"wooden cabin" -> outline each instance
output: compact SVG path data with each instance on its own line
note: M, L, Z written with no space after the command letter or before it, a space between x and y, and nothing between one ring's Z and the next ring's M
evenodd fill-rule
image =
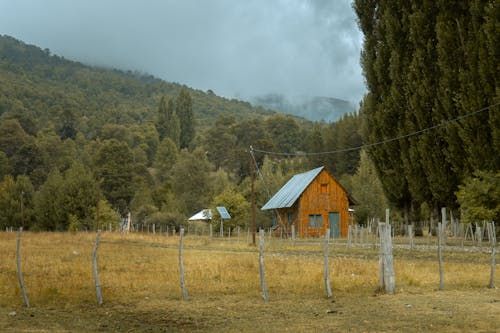
M295 231L298 237L317 237L324 236L327 229L330 229L330 237L347 237L348 231L348 225L354 225L353 210L348 207L355 203L347 192L324 167L320 167L294 176L262 207L262 210L274 210L276 214L277 229L281 228L286 233L290 233L292 225L295 225Z

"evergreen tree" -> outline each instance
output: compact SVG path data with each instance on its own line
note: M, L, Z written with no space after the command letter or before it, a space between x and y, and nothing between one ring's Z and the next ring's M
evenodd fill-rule
M7 175L0 183L0 228L4 229L6 227L19 227L24 225L25 228L30 228L33 223L33 202L34 188L27 176L19 176L15 180L11 175Z
M354 7L359 19L359 24L364 36L364 45L361 56L361 61L368 88L368 93L365 97L360 110L363 121L363 137L365 144L369 144L394 138L400 134L399 121L401 110L394 107L386 108L388 101L387 97L390 93L391 73L387 69L391 67L391 50L387 36L388 32L384 20L394 16L394 12L387 9L388 4L370 0L355 0ZM405 171L401 161L401 144L397 141L392 141L387 144L370 147L368 153L376 168L379 178L383 185L386 196L397 208L408 211L411 205L411 197L405 175Z
M60 126L58 133L61 139L63 140L68 139L73 139L73 141L76 137L77 132L75 122L76 124L75 116L73 112L69 109L65 109L62 113L59 120Z
M467 2L459 1L388 1L356 0L354 6L359 19L359 25L365 36L362 54L362 65L368 88L361 111L365 123L363 136L366 144L388 140L442 124L447 125L413 136L371 147L369 153L378 172L385 191L390 201L407 212L412 206L417 211L421 203L436 209L442 206L454 207L455 203L454 193L462 179L477 169L494 170L500 169L500 161L496 141L499 124L498 109L498 89L498 32L493 23L498 17L499 7L493 3L479 0ZM465 115L460 121L446 121Z
M112 139L103 142L96 154L94 161L97 176L100 181L100 188L104 194L106 199L124 216L128 213L130 202L134 194L135 184L134 180L137 172L137 166L133 159L132 151L126 143Z
M167 128L167 137L169 137L175 144L177 148L180 148L181 132L181 125L179 116L175 107L174 100L170 99L167 105L168 112L169 116L169 120Z
M67 212L64 209L63 203L64 199L64 194L61 190L64 182L63 178L59 171L56 169L49 174L45 182L40 187L34 198L34 203L36 215L36 225L38 229L45 230L56 230L61 231L66 229L68 220Z
M158 133L160 141L164 139L163 138L167 137L168 126L169 116L167 106L167 102L165 96L162 96L159 104L156 122L156 126Z
M178 157L178 152L177 147L171 139L167 137L160 144L156 153L153 165L155 167L156 177L161 183L168 179L169 173L176 161Z
M237 145L237 139L233 132L234 132L233 126L235 125L235 119L231 116L222 116L217 118L218 119L213 127L209 128L205 136L204 145L205 149L206 149L209 161L214 164L216 169L223 167L230 171L230 166L234 164L232 160L235 154L234 151Z
M349 189L356 201L355 213L356 219L358 223L364 223L369 218L383 218L385 209L388 207L388 203L383 191L382 185L377 175L374 165L370 160L367 153L363 150L360 154L360 162L355 174L351 178L351 188Z
M193 140L195 135L194 126L194 118L192 101L191 96L188 90L184 89L179 93L176 99L175 106L175 112L179 118L180 128L180 148L188 148Z
M174 165L171 172L172 176L171 180L173 192L176 196L179 204L179 211L186 215L188 215L207 207L212 200L211 195L212 192L210 180L210 172L213 167L208 161L206 157L205 152L199 149L191 152L184 149L180 153L178 159Z

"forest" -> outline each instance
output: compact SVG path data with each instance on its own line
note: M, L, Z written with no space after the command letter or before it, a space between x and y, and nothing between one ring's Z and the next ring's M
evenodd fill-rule
M211 90L204 92L161 80L145 74L93 67L65 59L33 45L28 45L9 36L1 36L0 43L0 228L23 226L32 230L87 230L95 228L96 219L101 225L116 224L130 212L134 223L178 226L199 210L220 205L226 206L234 217L228 225L234 227L248 225L250 194L250 147L292 155L288 156L270 156L254 153L259 173L256 182L257 206L261 206L293 174L324 164L339 178L348 178L355 173L359 163L359 151L321 156L306 156L304 152L331 150L361 145L359 114L346 114L337 123L317 123L253 106L246 102L219 97ZM258 225L270 225L273 217L259 212Z
M33 230L87 230L95 228L96 222L115 224L130 212L135 223L180 226L190 216L202 209L223 205L234 215L228 227L247 226L250 213L250 149L255 147L257 208L261 207L293 174L324 165L356 200L356 222L363 223L370 217L382 217L385 207L391 207L397 220L418 225L419 221L438 217L439 207L448 207L465 222L498 221L500 216L500 148L499 29L500 6L497 1L386 1L356 0L353 4L364 39L361 61L368 90L358 110L332 123L314 122L255 106L247 102L219 97L211 89L205 92L158 79L148 74L89 66L52 55L50 50L27 44L8 36L0 36L0 228L21 226ZM272 222L272 216L258 210L257 225L269 227Z

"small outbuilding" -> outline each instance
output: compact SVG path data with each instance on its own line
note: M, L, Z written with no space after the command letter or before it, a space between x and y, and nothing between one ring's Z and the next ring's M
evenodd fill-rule
M348 226L354 224L353 213L349 211L349 206L354 205L354 201L340 183L329 173L325 167L320 167L294 176L260 209L265 210L275 210L278 228L283 228L284 233L289 233L293 224L299 237L315 237L324 236L327 229L330 229L330 237L347 237L348 231Z
M212 219L213 215L213 213L211 209L206 209L199 211L199 212L192 216L187 220L191 221L204 221L206 222Z

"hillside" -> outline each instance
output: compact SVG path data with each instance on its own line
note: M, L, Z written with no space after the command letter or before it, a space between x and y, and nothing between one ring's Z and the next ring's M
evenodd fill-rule
M161 96L174 97L184 88L188 88L193 100L193 109L197 126L213 124L219 115L232 115L237 119L249 119L253 117L272 114L273 112L259 108L252 107L249 103L217 96L210 91L206 93L175 83L170 83L142 73L92 67L51 54L49 50L26 44L11 37L0 35L0 118L21 117L28 118L25 122L34 122L32 132L44 127L47 122L60 117L63 110L72 112L78 120L78 129L88 136L93 136L102 125L109 122L123 125L138 124L148 120L152 120L156 113Z
M300 117L313 121L324 121L329 123L341 119L343 115L354 112L356 108L347 101L330 97L289 97L279 94L269 94L267 95L254 97L251 102L255 105L268 109L276 110L281 112Z
M252 107L250 103L218 97L211 91L204 92L139 73L93 67L69 60L7 36L0 36L0 227L19 226L36 230L78 230L94 228L98 222L117 223L119 216L127 216L130 211L136 223L155 223L159 221L178 227L185 222L185 217L211 205L222 205L245 213L235 214L233 227L247 223L247 204L250 199L249 184L251 171L248 149L252 147L294 155L300 152L360 146L360 120L356 113L347 115L334 124L314 124L309 121L260 108ZM256 180L256 203L261 206L268 198L265 188L277 189L291 175L315 166L324 165L338 175L353 174L358 164L359 152L352 152L331 156L271 158L260 152L252 160L268 176L264 183L263 176ZM270 214L259 213L259 224L266 225L272 223Z

